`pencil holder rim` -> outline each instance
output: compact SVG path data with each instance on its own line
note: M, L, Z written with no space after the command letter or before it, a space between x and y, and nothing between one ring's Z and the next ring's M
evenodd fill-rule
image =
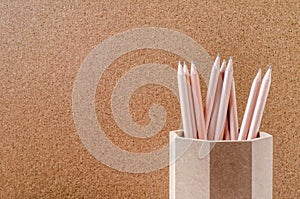
M251 140L207 140L191 138L187 138L183 137L183 129L178 129L180 130L176 130L170 131L170 135L176 136L174 137L178 139L189 140L201 142L214 143L228 143L239 142L239 143L243 142L247 143L252 142L274 137L272 135L262 131L259 132L259 137Z

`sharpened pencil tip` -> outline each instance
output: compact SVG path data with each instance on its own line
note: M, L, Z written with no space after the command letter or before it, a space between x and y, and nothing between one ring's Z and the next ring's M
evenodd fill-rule
M228 61L227 65L232 65L233 63L233 57L231 55Z
M185 74L189 74L188 68L186 64L186 62L184 62L183 69L183 73Z
M224 72L226 68L226 61L224 58L220 68L220 72Z
M232 56L231 56L227 64L227 66L225 70L229 71L233 71L233 63Z
M265 74L263 80L266 79L266 81L269 81L271 77L272 67L270 66L269 65L268 69Z
M261 81L261 72L262 74L261 70L262 71L260 67L259 69L256 76L255 75L255 79L259 78Z
M183 74L183 71L182 66L179 60L178 65L178 74Z
M220 57L220 53L217 53L217 57Z
M261 74L261 70L262 72L261 68L259 68L258 73L259 74Z
M191 72L190 70L191 75L196 74L197 74L196 67L193 61L191 63Z
M215 70L219 70L220 68L220 57L219 52L214 62L213 67Z

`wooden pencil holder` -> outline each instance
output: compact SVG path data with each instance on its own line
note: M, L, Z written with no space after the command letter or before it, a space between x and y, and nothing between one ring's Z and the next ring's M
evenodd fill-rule
M218 198L227 199L241 198L250 199L272 199L272 158L273 154L272 143L272 136L263 132L259 132L259 137L250 141L234 141L226 140L214 141L194 139L184 138L182 130L170 132L170 199L192 199L196 198L207 199L214 199Z

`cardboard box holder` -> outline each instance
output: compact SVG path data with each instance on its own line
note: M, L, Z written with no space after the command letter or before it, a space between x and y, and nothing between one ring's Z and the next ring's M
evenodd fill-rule
M193 139L184 138L182 130L170 132L170 194L170 199L190 199L199 198L203 199L214 198L220 198L224 199L239 198L267 199L272 198L272 159L273 149L272 136L264 132L260 132L258 138L249 141L219 140L221 141Z

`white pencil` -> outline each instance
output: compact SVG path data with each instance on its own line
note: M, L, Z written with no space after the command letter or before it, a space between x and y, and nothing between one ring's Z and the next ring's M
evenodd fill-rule
M196 122L195 118L194 105L193 100L191 87L190 74L187 67L186 62L184 62L183 71L185 75L186 79L186 86L188 102L189 110L190 114L190 118L192 126L193 138L197 138L197 133Z
M213 65L211 72L206 99L205 113L206 131L208 131L212 110L214 102L215 95L217 87L218 80L220 72L220 55L218 54Z
M191 62L191 76L190 74L191 80L191 84L193 100L194 105L195 117L197 132L199 140L200 139L207 139L207 136L205 126L205 122L203 110L202 100L200 82L199 75L196 69L194 62Z
M190 112L188 102L188 93L186 87L186 77L184 73L183 74L183 69L181 64L182 63L178 62L178 71L177 75L179 92L180 103L182 120L183 124L184 134L184 136L188 138L192 138L194 137L193 134L192 125L190 115L191 115Z
M253 81L250 91L246 107L241 125L239 134L238 139L239 140L246 140L247 138L248 133L252 118L259 91L261 83L261 70L260 68L256 76Z
M252 119L250 126L249 133L247 139L248 140L250 140L257 137L257 136L261 122L262 117L265 106L271 83L271 75L272 67L270 66L267 71L262 81L262 82L257 99L257 103L256 103Z
M215 134L215 140L218 140L223 139L225 122L227 113L229 100L231 89L233 74L232 57L230 57L226 70L225 69L224 79L221 96L217 122Z

